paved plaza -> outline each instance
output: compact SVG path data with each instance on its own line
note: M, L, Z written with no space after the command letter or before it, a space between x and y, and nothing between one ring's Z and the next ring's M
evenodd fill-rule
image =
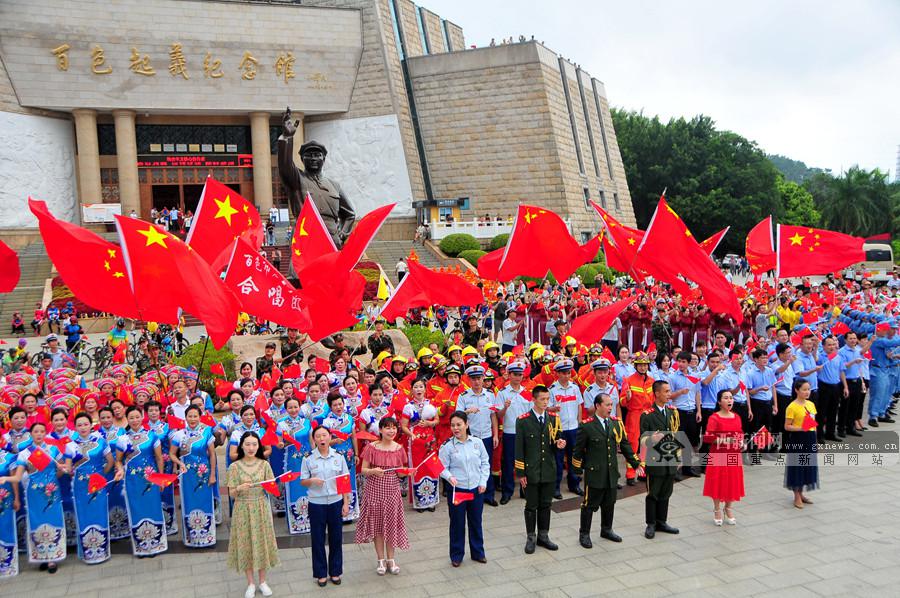
M550 536L561 546L553 553L539 547L534 555L524 555L523 501L517 498L500 508L485 507L486 565L465 560L459 569L450 568L448 553L448 521L444 504L434 513L406 512L412 550L398 555L401 575L377 577L373 547L352 545L352 530L345 534L343 585L319 589L312 578L309 548L287 546L308 543L308 538L280 538L282 564L269 577L276 596L334 596L385 595L394 598L430 596L516 596L573 597L612 594L618 596L771 596L773 591L785 596L896 596L900 550L897 498L900 493L900 468L895 464L881 468L836 466L821 469L822 488L809 496L816 502L801 511L793 508L790 493L782 488L783 469L770 465L745 468L748 496L735 508L737 526L714 527L711 502L702 496L702 478L677 483L670 507L670 522L682 531L678 536L659 534L653 541L643 538L643 493L618 500L615 529L625 540L617 545L599 538L599 517L595 517L594 548L588 551L578 546L578 501L572 497L555 503ZM46 598L62 596L76 598L197 598L244 595L244 577L226 569L225 528L216 551L187 552L170 536L171 553L140 561L125 554L127 542L116 543L114 557L104 565L86 566L71 555L54 576L23 563L18 577L0 582L0 596ZM275 528L283 534L284 520L278 518Z

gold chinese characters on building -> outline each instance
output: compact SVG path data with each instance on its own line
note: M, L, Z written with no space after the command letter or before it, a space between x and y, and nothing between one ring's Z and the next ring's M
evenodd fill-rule
M174 42L168 46L169 73L172 77L189 80L190 56L181 42ZM296 58L293 51L282 50L273 56L271 64L275 78L287 84L298 76L295 70ZM142 54L137 46L130 46L130 53L126 56L128 70L132 73L146 77L152 77L157 74L150 54ZM255 80L258 74L266 72L262 65L264 60L245 50L235 69L240 73L240 79L250 81ZM112 73L114 58L108 58L106 51L101 44L93 44L90 49L90 72L95 75L107 75ZM202 60L203 76L208 79L219 79L227 76L223 66L223 61L215 56L214 51L205 51ZM57 70L66 72L70 71L70 53L73 47L68 43L64 43L49 50L55 59ZM311 89L330 89L334 87L323 73L315 72L305 76L306 86Z

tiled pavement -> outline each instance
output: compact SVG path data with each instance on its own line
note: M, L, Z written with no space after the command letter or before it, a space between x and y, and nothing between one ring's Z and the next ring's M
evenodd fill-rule
M675 595L696 596L797 596L834 595L897 596L900 579L900 507L900 467L833 467L821 470L822 489L809 494L816 502L800 511L793 508L790 493L782 488L782 470L773 466L745 468L748 496L736 507L737 527L714 527L711 503L702 496L702 478L677 483L670 507L670 522L682 530L679 536L660 534L653 541L643 538L643 495L631 496L617 502L616 529L625 541L617 545L601 539L595 528L593 550L584 550L577 543L578 510L553 514L551 536L561 547L556 553L539 548L534 555L524 555L522 502L517 498L504 507L485 509L486 550L489 562L485 565L466 560L458 570L449 567L446 511L443 506L435 513L406 513L413 551L398 554L401 575L380 578L374 573L375 560L373 547L344 544L345 573L343 586L319 589L312 580L309 548L281 549L282 566L271 573L270 582L277 596L338 596L383 595L393 598L432 596L520 596L573 597L612 594L618 597ZM0 582L0 596L37 598L70 597L161 598L242 596L245 586L242 576L225 569L226 552L181 552L141 561L118 553L104 565L89 567L70 557L56 575L47 575L26 564L18 577Z

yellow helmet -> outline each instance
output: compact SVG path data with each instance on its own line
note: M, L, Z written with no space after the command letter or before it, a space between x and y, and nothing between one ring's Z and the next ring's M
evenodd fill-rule
M388 351L383 351L377 355L375 359L376 365L380 368L385 359L391 358L391 353Z
M507 351L501 355L501 358L509 363L514 359L514 355L511 351Z
M566 336L565 339L565 346L577 345L577 341L574 337L570 336Z
M499 350L499 346L496 342L490 341L489 341L485 344L484 349L485 353L489 350L494 349Z
M427 347L423 347L418 351L417 355L417 359L421 360L424 357L431 357L435 354Z
M531 354L532 353L538 349L539 349L543 350L543 346L538 342L536 342L531 344L528 348L527 353Z
M402 363L404 364L408 363L408 359L402 356L398 355L399 356L394 356L392 359L392 363Z
M462 352L463 348L457 345L451 345L448 349L448 355L452 354L454 351L458 351Z
M543 358L545 354L545 351L543 347L539 347L534 349L532 353L532 357L535 361L539 360Z
M650 362L649 356L645 353L641 351L634 353L632 362L635 364L649 364Z
M478 355L478 351L474 348L471 346L467 346L461 350L463 358L464 357L468 355Z

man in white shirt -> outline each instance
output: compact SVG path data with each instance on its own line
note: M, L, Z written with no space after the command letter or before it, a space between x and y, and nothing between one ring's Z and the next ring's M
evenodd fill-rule
M609 376L611 369L611 364L606 358L600 358L591 363L594 376L594 382L587 387L583 394L585 406L588 412L592 412L596 397L602 394L606 394L610 396L612 400L612 405L610 411L611 417L617 417L617 409L619 401L619 395L618 390L615 384L609 380Z
M509 384L499 391L497 397L500 404L500 409L497 415L503 422L503 430L501 468L501 494L500 505L507 504L510 500L515 487L514 469L515 453L516 420L531 409L532 405L530 392L522 386L525 366L520 362L513 362L506 367L509 375ZM524 495L520 488L520 495Z
M566 449L557 453L557 467L556 492L553 498L562 499L560 488L563 468L563 457L565 456L568 462L567 475L568 490L582 497L583 491L580 487L580 478L573 473L572 459L577 433L582 417L583 396L578 386L571 381L574 365L571 359L562 359L553 366L558 378L550 387L550 400L548 411L558 414L561 427L561 436L566 442Z
M505 353L513 350L517 339L519 330L522 328L524 321L518 319L519 314L513 309L507 309L506 318L503 322L502 327L502 344L501 353Z

